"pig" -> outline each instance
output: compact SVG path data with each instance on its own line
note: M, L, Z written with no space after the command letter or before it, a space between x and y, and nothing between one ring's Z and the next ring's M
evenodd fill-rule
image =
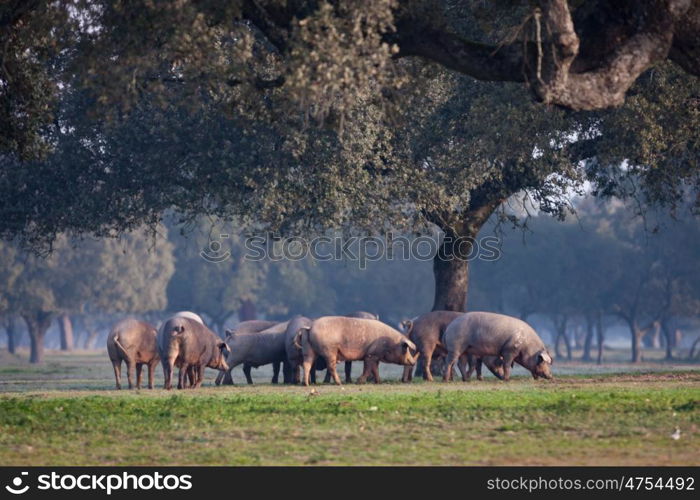
M267 329L279 323L275 321L259 320L249 320L240 323L232 329L226 330L226 341L228 342L231 335L238 333L245 334L258 332ZM225 385L232 385L233 381L230 369L225 371L220 371L215 381L216 385L224 384ZM248 383L252 383L252 379L250 376L251 365L244 364L243 369L245 375ZM274 373L279 373L279 363L273 364ZM277 379L276 378L273 374L273 379Z
M205 326L205 324L202 318L197 314L193 312L189 311L180 311L176 313L171 317L183 317L191 319ZM194 386L196 379L197 375L193 366L189 366L186 373L187 377L184 381L184 388L188 387L188 381L190 386Z
M191 388L197 388L201 386L205 367L221 370L228 370L225 357L229 350L228 346L220 338L204 325L195 320L185 317L170 317L161 327L158 333L158 347L165 377L164 388L168 390L172 389L172 380L173 370L176 365L179 369L178 389L185 388L185 380L188 370L192 370L195 378Z
M370 319L379 320L379 316L380 315L364 311L356 311L345 315L345 317L353 318L366 319ZM352 361L346 361L344 366L345 376L345 382L349 384L352 380L351 374L352 372ZM330 381L330 372L327 371L324 381L326 383Z
M532 327L522 320L505 315L487 312L469 312L454 320L447 328L443 337L443 342L447 351L447 362L443 380L449 380L453 366L459 357L465 354L478 357L491 356L498 356L502 358L503 366L503 380L509 380L512 364L516 362L529 370L534 378L552 379L551 367L552 359L543 342Z
M465 313L452 311L437 310L426 313L411 320L406 320L399 324L401 328L416 345L422 357L423 369L423 378L428 381L433 381L431 366L433 360L444 358L447 352L442 341L443 335L450 323ZM476 358L472 356L461 356L458 364L463 380L467 380L476 368L478 380L482 380L481 369L483 362L496 377L502 378L503 374L502 361L497 357ZM411 382L413 373L413 367L405 366L402 382ZM464 369L469 363L469 370Z
M227 343L230 349L227 361L229 372L238 365L243 363L247 382L252 385L252 379L250 375L250 367L257 367L272 363L277 367L272 367L275 371L272 383L278 383L279 367L281 363L287 363L287 352L285 346L285 338L288 322L282 322L264 330L256 332L246 333L235 331L227 330Z
M111 330L107 338L107 350L113 366L116 382L116 388L121 390L121 362L125 362L127 369L128 387L132 390L134 369L136 370L136 385L137 389L141 388L143 364L148 367L148 388L153 389L154 373L155 367L160 359L157 344L157 331L153 325L133 318L127 318L117 323Z
M370 375L374 375L375 383L380 383L378 370L379 362L385 362L406 365L414 365L418 358L415 344L395 329L377 320L352 318L337 316L326 316L316 320L309 326L302 327L298 332L295 339L295 345L303 351L304 385L308 386L312 366L318 357L325 359L328 369L337 385L342 385L335 368L338 361L349 361L364 360L363 372L356 382L364 383Z
M298 332L304 327L310 327L313 321L306 317L299 315L295 315L288 323L285 333L285 349L287 357L289 375L288 376L290 383L298 384L300 380L299 369L303 363L303 355L301 350L295 343L295 339ZM315 382L315 369L312 374L314 384Z

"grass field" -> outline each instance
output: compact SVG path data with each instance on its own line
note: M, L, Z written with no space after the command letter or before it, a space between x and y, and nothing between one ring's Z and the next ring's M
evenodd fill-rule
M636 367L615 363L601 366L566 363L555 364L555 381L534 381L522 374L507 384L490 377L483 382L425 383L402 384L395 382L399 370L387 366L383 375L391 381L378 385L318 386L314 388L269 385L269 370L257 370L255 386L240 385L241 374L234 372L238 386L212 387L213 372L207 373L207 387L196 391L114 391L111 368L104 353L50 354L44 367L32 367L19 359L0 354L0 465L140 465L213 464L282 465L304 464L337 465L353 464L459 465L482 464L513 465L700 465L700 371L696 365L649 363ZM670 437L679 428L680 439Z

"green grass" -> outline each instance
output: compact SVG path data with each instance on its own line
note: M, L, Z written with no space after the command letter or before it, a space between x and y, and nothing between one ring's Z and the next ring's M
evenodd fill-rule
M253 386L211 387L213 371L207 374L207 387L193 391L114 391L110 368L104 354L82 353L70 355L51 355L43 367L7 362L0 366L0 465L151 465L202 464L287 465L310 464L333 465L395 464L457 465L480 464L515 465L700 465L700 373L695 366L650 365L635 373L613 368L607 373L560 365L555 381L535 381L522 375L505 384L492 378L482 382L429 383L331 386L322 384L313 389L257 383ZM260 370L256 382L269 381L269 373ZM675 429L681 429L680 440L670 438ZM396 378L389 367L386 378Z

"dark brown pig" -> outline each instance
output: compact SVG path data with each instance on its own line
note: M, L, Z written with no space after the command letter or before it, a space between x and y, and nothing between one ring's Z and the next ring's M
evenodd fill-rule
M250 375L250 368L262 366L268 364L273 364L274 373L272 383L277 383L281 364L287 362L287 355L285 347L285 335L288 322L276 323L271 327L258 332L246 333L239 331L227 331L226 342L230 349L227 360L228 372L240 364L244 364L244 371L248 383L252 385L252 379Z
M495 356L502 358L504 380L509 380L512 363L516 362L529 370L535 379L540 377L552 379L551 369L552 359L543 342L531 326L519 319L501 314L485 312L469 312L454 320L448 327L443 336L443 342L448 352L444 380L449 380L454 363L464 354L480 357Z
M372 373L376 383L380 382L378 367L380 362L393 363L403 365L414 365L418 357L415 344L395 329L377 320L349 318L340 316L327 316L315 320L310 327L302 327L296 336L296 343L303 351L304 384L309 385L310 371L318 357L324 358L328 369L337 385L341 384L336 368L337 361L364 361L363 372L357 383L364 383Z
M226 341L228 345L231 336L238 333L243 334L256 333L277 325L279 322L264 320L249 320L237 324L234 328L226 330ZM230 370L221 371L217 376L215 383L219 386L222 382L225 385L233 385L233 380L231 372L232 367ZM244 363L243 370L248 382L252 384L252 379L250 373L252 366ZM280 368L280 363L275 363L272 368L277 375L272 375L275 380L275 384Z
M142 369L145 364L148 368L148 388L153 389L154 369L160 358L157 346L157 332L155 327L147 323L129 317L117 323L110 332L107 338L107 350L113 366L116 382L116 388L121 390L121 368L122 360L126 365L129 390L133 388L134 369L136 372L136 387L140 390L142 379Z
M201 387L205 367L221 370L229 369L224 358L229 351L228 347L220 338L204 325L197 321L186 317L172 317L162 325L158 334L158 346L164 373L165 380L164 385L165 389L172 389L172 382L173 370L176 365L179 369L178 388L182 389L185 385L185 380L188 370L193 370L195 378L192 388Z

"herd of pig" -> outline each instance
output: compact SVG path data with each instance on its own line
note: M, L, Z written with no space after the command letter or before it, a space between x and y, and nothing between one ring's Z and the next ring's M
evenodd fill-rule
M363 372L356 382L363 383L370 379L379 384L379 363L404 365L403 382L412 381L414 364L423 357L424 379L432 381L431 364L438 360L443 363L443 380L452 380L455 362L465 382L476 368L478 380L482 380L481 369L484 363L497 378L509 380L512 366L517 363L530 371L534 378L551 379L552 359L541 339L530 325L516 318L488 312L468 312L433 311L401 323L398 330L380 321L376 315L360 311L346 316L327 316L314 319L297 316L285 322L256 320L243 322L227 331L224 341L207 327L201 317L191 312L180 312L166 320L159 328L135 319L124 319L114 326L107 339L108 354L113 365L117 389L121 388L121 362L126 364L129 389L134 386L135 373L137 389L141 387L143 366L148 367L148 387L153 389L154 371L159 361L163 367L165 389L172 389L174 369L178 368L178 389L202 386L205 367L220 370L215 384L233 384L231 370L241 364L248 383L252 383L250 370L266 364L273 364L273 383L277 383L282 366L284 383L316 383L316 370L326 370L326 380L341 384L336 368L338 362L345 361L345 382L351 382L351 362L363 360Z

